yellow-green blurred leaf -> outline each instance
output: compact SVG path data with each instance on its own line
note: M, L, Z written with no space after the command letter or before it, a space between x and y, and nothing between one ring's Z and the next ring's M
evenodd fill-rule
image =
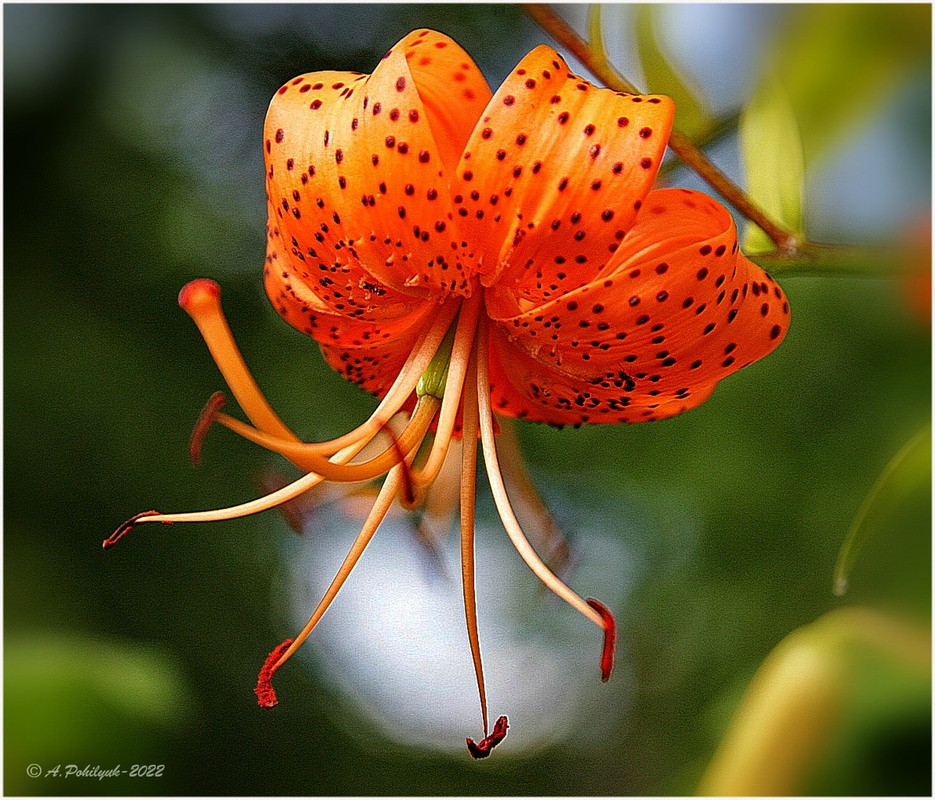
M931 426L927 425L901 448L885 467L864 502L847 535L839 553L834 576L834 593L841 595L846 592L850 574L864 544L871 533L884 527L895 508L916 492L925 490L932 485L932 457Z
M839 608L785 636L763 661L746 690L702 779L697 793L702 796L774 796L802 794L812 776L843 739L848 747L844 754L851 763L867 757L867 741L855 741L841 721L854 722L857 715L913 722L927 713L919 713L919 701L931 692L931 636L928 628L866 607ZM853 677L861 671L865 679L858 684ZM870 727L861 719L864 730Z
M810 164L818 154L855 125L862 114L886 101L895 82L913 68L928 74L931 60L931 6L927 4L806 4L798 6L778 38L768 58L765 73L781 80L788 93L797 118L801 122L805 165Z
M793 232L802 234L801 200L804 172L804 163L798 127L792 107L782 86L776 80L765 80L741 114L739 129L742 158L746 169L748 194L771 218ZM748 222L744 233L743 250L752 254L768 252L776 248L771 239L754 223Z
M636 18L637 45L641 61L646 78L648 91L667 95L675 101L676 107L675 126L693 140L710 130L714 125L714 120L697 98L695 92L674 69L659 44L656 34L655 17L659 8L650 4L640 5Z

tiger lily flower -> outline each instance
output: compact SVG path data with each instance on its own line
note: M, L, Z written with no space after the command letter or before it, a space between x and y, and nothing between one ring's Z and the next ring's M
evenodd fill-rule
M217 284L201 278L183 288L179 302L195 321L249 423L224 414L213 399L196 428L195 446L213 421L288 459L306 474L272 494L229 508L189 513L138 513L104 542L109 547L136 525L230 519L281 505L323 481L360 482L386 476L370 513L329 589L299 635L274 649L261 670L256 692L261 706L277 704L270 680L315 628L396 498L406 507L417 507L438 476L453 438L461 437L460 526L464 606L480 701L484 738L466 741L473 757L485 757L508 732L505 715L489 726L474 593L474 504L478 440L499 518L518 553L546 586L603 631L601 674L606 681L613 665L614 617L599 601L581 598L538 556L513 512L498 459L496 416L564 424L643 422L681 414L708 399L719 380L771 352L786 334L790 310L780 286L739 251L736 228L727 209L702 193L683 189L651 190L671 129L675 107L668 97L627 95L600 88L573 74L555 50L543 45L528 53L493 95L475 63L452 39L430 30L418 30L393 47L370 75L327 70L300 75L277 90L267 114L264 143L269 216L264 284L275 308L288 322L317 341L330 366L381 400L369 420L328 443L303 443L274 412L246 368L222 313ZM402 411L409 418L400 433L390 433L389 422ZM361 461L354 458L374 441L384 448Z

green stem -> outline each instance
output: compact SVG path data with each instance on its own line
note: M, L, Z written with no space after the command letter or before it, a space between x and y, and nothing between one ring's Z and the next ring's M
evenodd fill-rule
M802 275L879 278L892 277L908 271L906 253L896 248L842 245L825 245L803 241L793 255L779 251L748 257L771 274L787 276Z
M793 256L802 244L796 235L773 220L705 156L703 152L681 131L672 129L668 146L681 158L684 163L693 169L716 191L741 214L758 225L774 242L780 252L788 256ZM523 10L558 42L578 59L606 86L616 91L639 94L638 88L616 70L603 53L603 48L594 49L575 32L562 17L545 4L523 4Z

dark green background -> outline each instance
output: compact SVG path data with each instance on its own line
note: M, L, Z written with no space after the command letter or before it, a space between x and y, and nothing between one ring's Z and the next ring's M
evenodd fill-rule
M8 794L608 795L691 792L722 734L731 710L762 658L791 630L844 603L829 592L836 552L865 495L892 454L930 418L930 327L909 308L901 280L780 276L792 307L792 328L777 353L726 381L702 408L661 424L559 431L529 424L520 430L531 469L544 485L558 486L580 506L632 507L643 522L626 524L628 543L645 559L638 588L618 614L636 695L611 737L583 750L570 745L511 758L507 744L485 763L428 753L383 741L314 674L300 665L280 676L291 700L270 714L257 709L251 689L267 649L291 633L285 612L274 601L284 529L274 514L219 524L141 530L106 555L99 544L119 522L140 509L182 510L226 505L250 497L269 455L220 431L212 436L200 470L186 463L191 422L220 379L192 323L174 302L179 288L194 276L217 278L240 346L283 418L310 439L339 434L365 416L373 401L326 369L314 345L280 321L263 294L260 277L265 242L261 124L272 91L296 73L319 68L370 70L387 48L413 28L427 26L449 33L471 53L494 86L532 45L548 39L515 6L268 7L6 5L4 11L5 59L4 331L5 335L5 789ZM928 695L910 688L895 712L856 718L803 792L925 795L931 787ZM847 602L866 603L928 626L930 589L930 509L927 495L878 533L860 561ZM26 778L28 765L165 763L164 777L148 781ZM930 170L930 102L921 92L908 152L925 182Z

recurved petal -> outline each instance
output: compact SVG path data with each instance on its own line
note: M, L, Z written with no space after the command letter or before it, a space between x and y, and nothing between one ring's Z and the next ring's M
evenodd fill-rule
M444 160L467 134L471 113L466 97L461 97L468 109L448 114L455 101L439 99L440 69L452 70L450 60L435 56L443 51L464 54L452 41L426 31L410 35L385 56L371 76L337 72L319 72L297 77L281 88L273 99L266 119L267 190L275 213L270 226L279 230L285 252L316 250L318 266L342 265L362 273L360 279L415 296L468 292L473 269L471 249L458 232L451 203ZM484 99L474 68L460 71L479 105ZM436 131L456 137L442 145L436 140ZM430 63L420 64L424 52ZM420 86L430 104L423 103Z
M384 394L397 376L421 333L434 321L438 308L435 303L410 300L411 308L394 318L365 319L320 301L318 297L294 277L283 277L283 272L268 270L265 277L267 291L276 309L286 321L318 342L329 365L350 381L379 396ZM404 306L398 302L395 308L399 312Z
M281 220L276 208L270 203L267 250L264 278L267 293L279 313L293 326L315 337L317 328L313 321L314 313L343 315L351 319L373 322L390 322L420 309L426 301L396 291L369 274L354 257L348 255L341 258L328 257L328 247L336 244L328 238L332 229L325 223L327 230L316 230L309 239L300 240L296 235L284 238Z
M607 262L632 223L642 200L650 189L666 145L675 109L670 99L660 96L631 96L596 87L570 72L561 57L549 47L540 46L523 59L495 94L467 144L451 188L464 234L480 245L482 282L490 288L487 304L494 316L505 316L549 300L590 280Z
M495 331L491 340L490 365L492 407L501 415L558 425L578 425L584 423L633 423L658 420L682 413L703 403L715 389L715 383L697 387L689 393L661 397L645 386L637 387L625 371L611 372L586 380L543 365L515 346L503 331Z
M311 334L319 342L323 355L330 366L345 378L381 398L387 392L412 351L419 336L434 321L437 308L434 304L424 304L419 311L394 323L373 323L359 322L343 316L330 316L319 314L314 316L315 333Z
M618 398L630 397L628 406L652 409L656 419L663 408L691 407L707 397L719 380L769 353L782 341L789 324L789 305L779 285L738 250L735 226L728 210L704 194L682 189L665 189L650 193L634 225L621 244L613 260L594 281L536 309L499 321L504 335L498 342L508 377L516 387L529 394L516 377L523 362L510 348L530 360L523 374L532 375L532 364L539 364L544 375L579 387L595 386L623 391Z

